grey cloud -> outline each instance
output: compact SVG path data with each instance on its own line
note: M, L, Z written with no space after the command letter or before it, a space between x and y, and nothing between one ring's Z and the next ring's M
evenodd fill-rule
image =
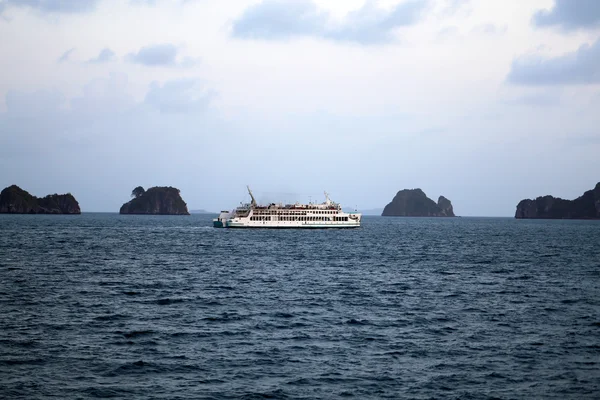
M111 61L115 58L115 53L111 50L108 48L104 48L99 54L98 56L89 60L88 59L88 63L103 63Z
M195 79L180 79L167 82L160 86L156 81L151 84L150 89L145 98L145 103L154 107L165 113L177 113L198 112L204 110L208 105L212 97L212 93L208 92L202 88L199 81Z
M134 5L150 6L154 6L158 4L160 0L129 0L129 4L130 3ZM192 2L198 0L176 0L180 3L183 4ZM172 0L166 0L168 1L163 1L165 2L170 1Z
M399 4L392 11L388 12L378 9L372 1L367 1L362 8L350 14L344 24L337 30L326 32L325 37L337 40L356 42L365 44L369 43L388 42L393 40L393 30L399 27L413 24L417 22L426 4L424 1L411 1Z
M561 104L560 94L554 93L529 93L513 98L505 100L504 103L509 105L522 106L520 105L543 107L553 106L557 106Z
M178 51L177 47L172 44L160 44L143 47L136 53L132 53L128 55L128 58L131 62L148 66L174 66L176 63L176 59Z
M100 78L92 80L83 86L83 94L70 100L70 108L74 115L80 118L91 115L102 116L109 114L117 114L125 110L131 109L135 104L133 97L127 93L128 83L128 75L121 73L112 73L106 78Z
M500 27L490 23L479 25L478 25L473 28L472 32L474 33L488 35L502 35L507 32L508 27L505 25Z
M178 65L184 68L190 68L196 66L200 63L200 59L198 58L188 57L184 57Z
M58 63L62 63L68 61L72 53L74 52L75 48L72 48L68 50L59 57L57 61Z
M513 61L512 66L507 78L508 81L515 84L528 85L578 84L587 84L600 83L600 39L591 45L582 45L577 51L553 58L519 58Z
M240 38L248 38L274 40L300 36L307 36L318 37L331 40L352 42L366 44L388 42L393 40L393 30L399 27L413 24L418 21L427 3L423 0L414 0L402 3L398 5L390 11L385 11L377 7L374 1L368 0L362 8L349 14L343 23L336 26L329 23L332 17L329 13L319 10L311 0L300 0L289 2L278 0L268 0L247 9L241 17L233 24L233 36Z
M587 147L592 146L600 146L600 135L592 133L588 135L569 136L562 141L567 145L570 146L583 146Z
M566 30L574 30L580 28L588 28L600 26L600 1L596 0L556 0L553 8L549 10L541 10L534 14L533 19L533 24L540 27L551 26L559 26Z
M6 7L27 7L44 12L53 13L76 13L92 11L96 7L100 0L5 0L5 2L0 4L0 14Z
M312 1L308 0L289 1L273 0L268 0L251 7L246 10L240 19L235 22L233 28L233 32L234 36L244 38L273 39L304 35L322 35L324 32L324 27L328 19L328 15L320 12Z

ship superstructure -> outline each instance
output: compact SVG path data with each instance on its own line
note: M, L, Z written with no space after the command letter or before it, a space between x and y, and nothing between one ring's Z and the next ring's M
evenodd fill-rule
M244 204L232 211L222 211L217 219L213 219L214 227L241 228L352 228L359 227L361 222L361 213L345 213L339 204L332 201L325 191L325 202L318 204L313 203L305 204L298 203L285 205L272 203L266 206L258 205L249 187L248 192L251 198L251 203Z

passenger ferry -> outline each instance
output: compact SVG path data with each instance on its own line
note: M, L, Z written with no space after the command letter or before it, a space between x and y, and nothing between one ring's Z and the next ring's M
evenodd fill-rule
M219 228L353 228L360 227L361 221L361 213L345 213L339 204L330 200L329 195L325 192L325 202L320 204L302 204L298 203L285 205L272 203L266 206L258 205L249 187L248 192L251 198L251 203L243 205L232 211L221 211L220 215L213 222L213 226Z

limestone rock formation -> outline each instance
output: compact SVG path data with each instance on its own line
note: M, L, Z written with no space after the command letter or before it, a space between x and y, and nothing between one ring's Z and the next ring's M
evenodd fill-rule
M437 203L427 197L423 190L418 189L406 189L399 191L390 203L383 210L382 216L409 216L418 217L422 216L429 217L455 217L451 201L443 196L440 196Z
M167 215L189 215L186 203L181 198L179 189L171 187L152 187L145 191L141 187L137 187L131 194L136 197L124 204L120 209L120 214L144 214Z
M525 199L519 202L516 209L515 218L520 219L585 219L600 219L600 181L593 190L588 190L581 196L573 200L566 200L548 195L542 197L538 197L534 200L529 199Z
M51 195L41 198L37 198L16 185L12 185L4 189L0 194L0 213L35 214L80 214L81 210L77 201L72 194L69 193L60 195L56 194Z

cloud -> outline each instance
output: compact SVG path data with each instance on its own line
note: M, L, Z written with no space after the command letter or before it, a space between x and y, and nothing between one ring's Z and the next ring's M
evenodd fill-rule
M247 9L239 19L233 24L233 36L241 38L273 40L304 36L318 37L330 40L352 42L366 44L389 42L393 40L393 32L397 27L412 25L418 21L427 3L423 0L411 0L400 4L388 11L379 8L373 0L367 0L363 7L349 14L341 24L331 24L331 16L328 12L320 10L311 0L299 0L288 2L277 0L267 0Z
M121 73L110 73L108 78L98 78L91 81L83 86L82 95L74 98L70 100L70 111L79 117L90 116L104 117L107 114L117 115L119 113L132 108L135 104L133 97L128 94L128 75Z
M557 106L561 104L561 100L560 93L546 92L542 92L540 93L529 93L517 96L518 97L509 98L504 101L505 104L519 106L525 105L526 106L546 107L553 106Z
M152 45L141 48L137 53L129 53L126 58L130 62L147 66L177 67L186 68L194 67L200 63L200 58L186 57L179 57L179 48L172 44L159 44L155 45Z
M326 33L325 37L336 40L356 42L365 44L374 43L388 42L393 40L393 30L399 27L411 25L417 22L426 4L426 1L411 1L399 4L394 9L389 12L384 11L378 8L373 1L367 1L362 8L349 14L348 18L342 26Z
M88 59L88 63L95 63L95 64L108 62L113 60L115 57L115 53L111 50L108 48L104 48L99 54L98 56L89 60Z
M11 7L28 7L40 11L50 13L78 13L91 11L95 9L100 0L6 0L2 3L0 3L0 15L4 8Z
M71 55L75 50L75 48L71 48L65 52L59 57L57 61L58 63L62 63L68 61Z
M327 22L329 16L325 13L319 11L315 4L308 0L291 1L287 2L279 0L268 0L250 7L246 10L240 19L235 22L233 28L233 32L234 36L242 38L273 39L285 38L293 36L310 35L323 35L324 26Z
M156 5L156 0L130 0L130 3L136 5L149 5L151 6Z
M559 26L566 30L573 30L581 28L591 28L600 26L600 1L596 0L556 0L553 8L549 10L541 10L534 14L533 19L533 24L540 27L555 26Z
M546 85L569 84L589 84L600 83L600 39L591 45L586 44L581 46L577 51L553 58L527 57L520 57L513 61L507 80L512 83L523 85Z
M178 50L176 46L172 44L158 44L141 48L137 53L132 53L128 55L128 58L131 62L148 66L171 66L175 65Z
M487 24L483 24L475 26L471 31L476 34L487 35L493 36L494 35L502 35L506 33L508 29L507 25L501 26L497 26L488 22Z
M177 80L169 81L160 86L156 81L150 85L150 89L145 98L145 103L159 109L162 113L183 113L203 111L208 106L214 94L206 91L197 79L181 79Z

